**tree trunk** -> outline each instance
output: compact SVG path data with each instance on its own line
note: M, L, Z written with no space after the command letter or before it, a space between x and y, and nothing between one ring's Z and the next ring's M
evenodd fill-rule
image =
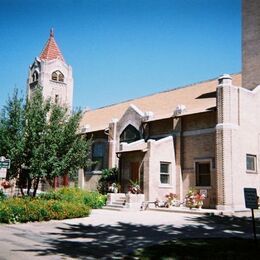
M32 181L30 177L28 177L28 182L27 191L27 195L30 196L30 192L32 185Z
M36 195L37 190L39 185L39 180L41 179L37 178L34 186L33 197L37 196Z
M20 185L20 191L23 197L25 195L23 189L22 185L21 187Z

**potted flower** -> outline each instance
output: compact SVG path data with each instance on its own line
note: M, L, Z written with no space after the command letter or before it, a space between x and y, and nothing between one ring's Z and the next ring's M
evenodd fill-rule
M173 193L170 193L165 196L167 200L166 203L166 207L174 206L176 201L177 195Z
M118 193L120 189L120 184L116 183L112 183L108 188L108 191L112 193Z
M192 208L197 208L201 209L203 205L203 202L205 198L205 195L200 193L199 191L195 191L191 187L185 197L185 205L191 209Z
M134 181L130 180L130 184L128 188L128 192L134 194L139 194L141 193L141 189L138 181Z
M11 182L7 181L8 180L4 180L1 184L1 186L5 189L12 187L12 186Z
M190 209L195 207L196 205L196 203L194 191L191 187L185 197L185 203L186 207L189 207Z
M196 195L195 194L196 207L200 209L202 208L204 199L205 199L205 195L204 194L200 194L198 191Z

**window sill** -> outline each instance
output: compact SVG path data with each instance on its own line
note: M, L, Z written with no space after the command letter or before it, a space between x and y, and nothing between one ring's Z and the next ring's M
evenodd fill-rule
M258 172L256 171L246 170L246 173L249 174L258 174Z
M194 186L198 189L212 189L212 186Z
M161 184L157 187L162 188L172 188L174 187L170 184Z
M61 85L65 85L67 84L63 81L64 82L60 81L53 80L51 79L50 81L54 83L63 84Z

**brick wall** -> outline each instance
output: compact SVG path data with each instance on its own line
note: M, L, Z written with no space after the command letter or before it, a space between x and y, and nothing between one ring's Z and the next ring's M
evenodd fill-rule
M243 17L243 24L242 45L243 49L242 64L242 87L249 89L253 89L260 84L260 53L259 49L260 43L260 0L243 0L243 9L242 13Z

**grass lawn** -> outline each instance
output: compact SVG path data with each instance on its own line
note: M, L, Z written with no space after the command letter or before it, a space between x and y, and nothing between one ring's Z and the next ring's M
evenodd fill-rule
M163 244L155 245L149 247L137 250L126 259L247 259L245 260L254 259L260 259L260 241L256 244L254 240L238 238L206 238L204 239L179 239L162 243Z

